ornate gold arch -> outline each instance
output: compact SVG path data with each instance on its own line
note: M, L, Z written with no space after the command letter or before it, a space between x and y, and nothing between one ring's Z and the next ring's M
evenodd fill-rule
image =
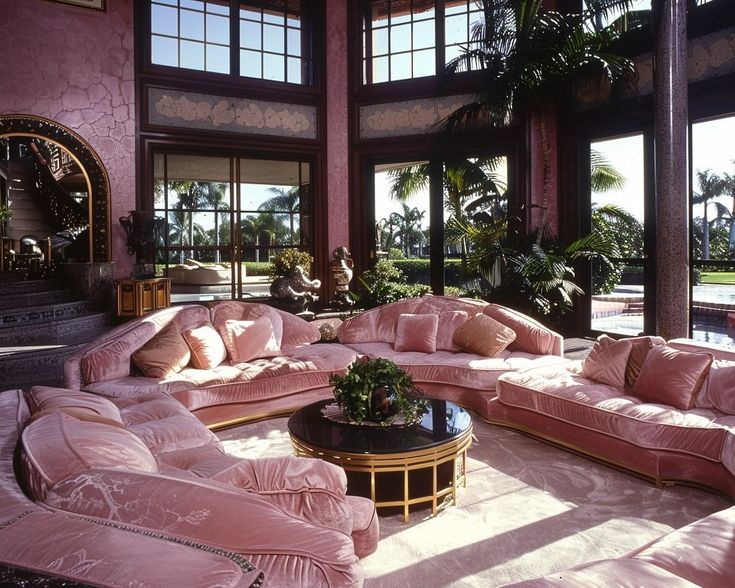
M46 118L29 115L12 114L10 115L0 115L0 137L21 136L32 136L55 143L65 149L77 163L85 177L89 192L89 209L90 261L99 262L110 262L110 195L109 178L102 162L93 148L75 132L61 124Z

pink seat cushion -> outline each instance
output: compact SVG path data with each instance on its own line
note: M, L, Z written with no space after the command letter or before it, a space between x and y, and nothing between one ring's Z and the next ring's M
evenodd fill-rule
M683 410L687 410L693 407L698 393L704 381L713 360L712 353L693 353L674 349L664 345L653 347L648 354L639 376L633 388L633 394L645 401L664 404Z
M182 332L183 337L191 351L192 364L199 369L211 369L216 367L226 359L227 355L227 350L221 337L215 328L212 325L206 324L199 327Z
M70 476L90 468L120 469L156 473L158 469L156 460L144 443L136 436L124 429L107 425L77 420L61 413L55 413L43 417L29 424L22 433L23 463L28 487L36 499L43 499L48 488Z
M438 316L433 314L402 314L398 319L395 343L393 348L397 351L413 351L427 353L432 353L436 351L437 330L439 321Z
M585 376L597 382L624 389L626 370L633 343L625 339L617 341L606 335L600 335L583 364L582 369Z
M267 316L263 316L252 320L240 321L230 319L226 321L224 331L222 335L232 363L247 362L254 359L278 356L281 351L272 320Z

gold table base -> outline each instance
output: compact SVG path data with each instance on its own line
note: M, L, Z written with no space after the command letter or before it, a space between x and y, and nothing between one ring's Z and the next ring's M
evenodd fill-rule
M416 504L431 502L433 517L437 514L442 499L451 495L451 505L456 505L456 492L459 485L466 487L467 476L466 472L467 452L472 440L472 427L470 426L462 435L439 445L427 449L411 450L395 453L377 453L373 454L342 452L313 446L291 434L291 441L297 456L319 458L342 467L347 472L361 472L370 474L370 497L377 508L392 507L403 507L404 522L409 522L409 506ZM393 472L403 472L403 500L378 501L376 489L379 475ZM431 469L432 473L431 494L411 497L409 473L413 471ZM439 489L437 470L439 466L452 461L452 476L448 486Z

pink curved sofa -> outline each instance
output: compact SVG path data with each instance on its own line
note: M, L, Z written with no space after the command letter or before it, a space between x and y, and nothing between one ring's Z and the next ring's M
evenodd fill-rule
M440 296L426 295L421 298L406 299L373 309L346 320L337 330L337 337L341 343L363 356L390 359L406 371L418 387L428 395L452 401L478 412L485 419L490 405L495 396L496 383L501 374L568 361L563 358L563 337L527 316L510 308L477 300ZM396 351L394 347L399 317L403 314L438 314L463 310L470 318L482 312L516 332L516 339L503 351L494 357L486 357L458 350L438 350L432 353Z
M723 587L731 585L735 566L735 542L732 537L735 526L735 506L713 514L664 536L620 558L595 561L540 578L507 585L516 588L582 588L615 586L620 587L672 588L679 587Z
M344 373L357 356L356 351L337 344L312 345L322 337L317 326L289 313L259 304L235 301L222 301L207 307L200 305L184 305L163 309L114 328L89 344L65 361L65 386L70 389L86 391L112 398L133 398L154 391L165 392L180 402L199 419L212 428L291 412L310 403L331 397L333 392L328 380L332 373ZM166 379L148 378L139 373L131 361L132 354L168 325L181 332L204 325L221 326L228 319L238 320L259 309L278 313L284 323L280 356L239 364L226 360L215 368L204 370L189 366Z
M735 498L735 378L717 378L717 384L712 384L714 369L710 370L691 410L681 410L665 404L649 402L636 397L631 390L597 382L583 375L581 360L499 376L496 389L497 397L488 405L488 422L517 429L647 477L658 485L677 482L701 485ZM665 344L681 351L711 353L717 361L729 364L735 360L735 351L686 339L674 339ZM664 340L657 337L635 337L631 341L653 339L654 344L664 344ZM721 399L725 395L731 396L733 400Z
M244 460L223 453L216 436L175 400L160 392L113 401L82 392L36 386L25 396L18 390L0 393L0 412L17 418L4 418L0 424L0 563L98 585L260 586L265 578L266 586L361 586L363 578L358 558L376 550L378 530L374 506L369 499L347 496L344 470L323 461L292 457ZM18 445L19 478L15 479L13 460Z

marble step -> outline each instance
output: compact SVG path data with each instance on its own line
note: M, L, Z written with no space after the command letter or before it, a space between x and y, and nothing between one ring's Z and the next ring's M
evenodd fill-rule
M26 390L35 385L63 386L63 369L64 361L72 355L84 345L84 343L73 345L43 345L20 352L4 354L0 350L0 390L4 390L21 387Z
M25 346L50 345L64 345L82 343L91 340L111 327L112 323L109 314L101 312L94 312L70 318L42 323L26 323L11 327L0 328L0 355L21 352Z
M12 294L4 294L0 303L0 309L7 308L19 308L33 306L51 305L57 303L66 303L72 301L72 295L70 290L66 289L60 289L56 290L46 290L34 292L28 292Z
M65 288L65 281L60 279L47 279L45 280L34 280L16 281L4 283L0 282L0 297L11 296L15 294L51 290L57 290Z
M40 325L51 322L74 318L83 315L89 314L91 310L91 303L88 301L74 301L72 302L42 305L37 306L14 308L8 308L0 309L0 330L28 325Z

